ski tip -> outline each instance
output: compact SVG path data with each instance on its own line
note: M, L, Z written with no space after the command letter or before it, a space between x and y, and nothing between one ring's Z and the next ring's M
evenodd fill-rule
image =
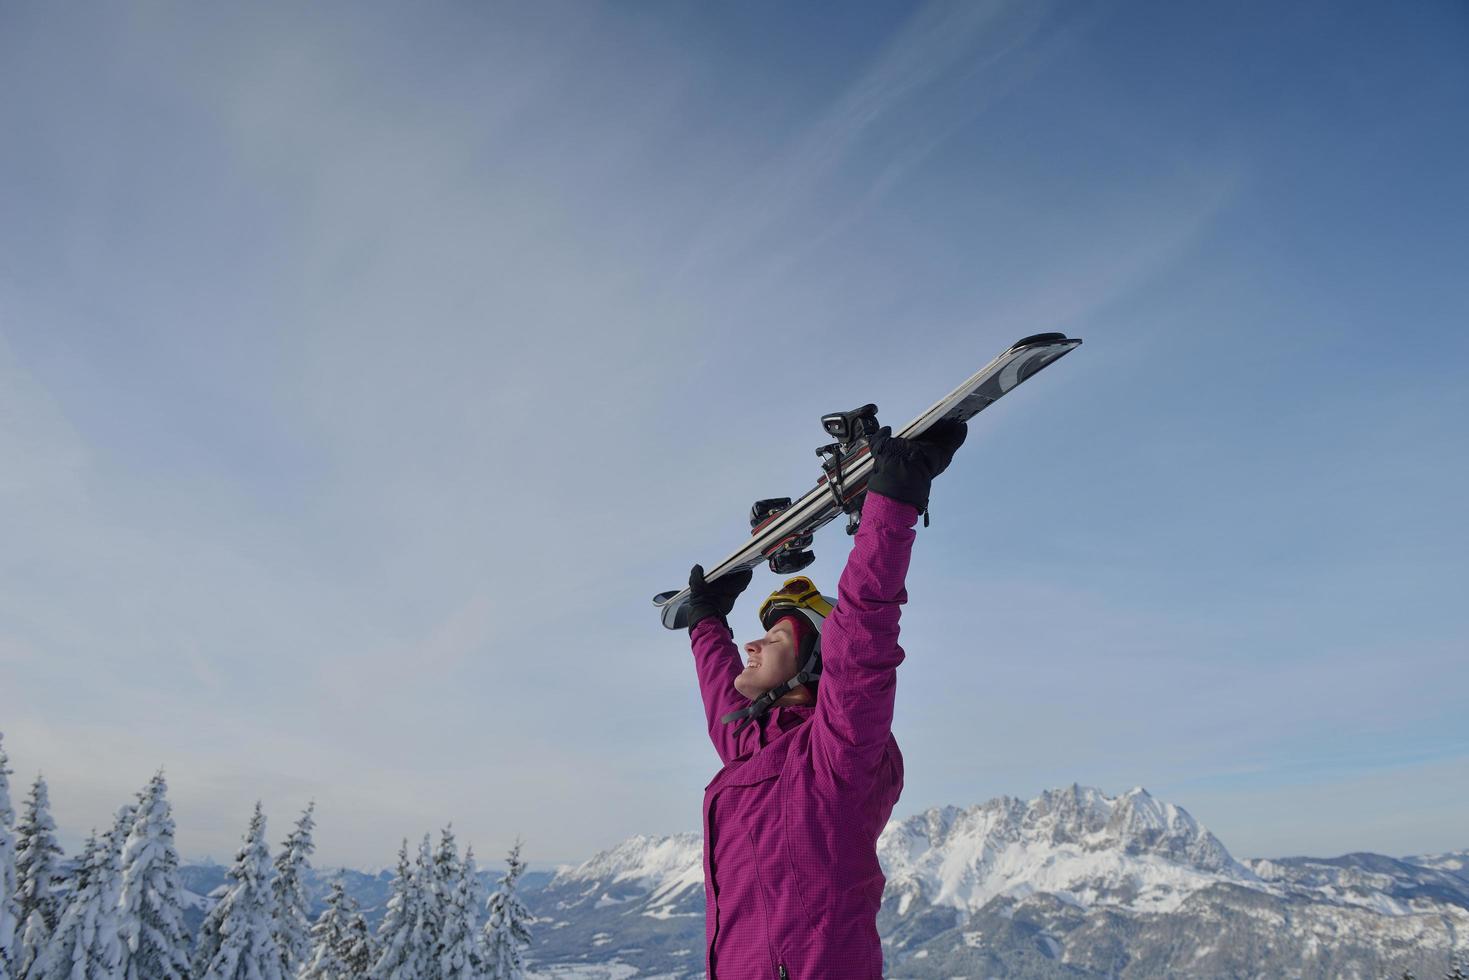
M1009 347L1010 351L1033 346L1047 346L1065 343L1076 345L1081 343L1081 339L1069 338L1063 333L1057 332L1048 332L1027 336L1017 341Z
M658 593L654 598L654 603L660 610L660 620L666 628L672 630L686 627L690 607L687 598L690 593L686 590L674 590Z

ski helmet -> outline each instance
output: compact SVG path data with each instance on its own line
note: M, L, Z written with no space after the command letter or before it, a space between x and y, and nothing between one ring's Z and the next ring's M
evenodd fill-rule
M802 666L796 675L753 700L746 708L724 715L721 720L726 723L739 719L743 719L735 731L737 733L753 720L765 714L785 694L804 683L816 694L821 670L821 633L825 619L830 615L836 604L836 599L821 594L808 577L798 576L788 579L763 602L759 611L760 623L769 631L780 619L790 616L798 617L804 627L796 631L799 641L798 658Z

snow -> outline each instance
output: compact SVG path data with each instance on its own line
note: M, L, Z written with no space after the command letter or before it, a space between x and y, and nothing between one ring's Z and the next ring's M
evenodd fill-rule
M161 772L155 775L142 794L121 852L121 886L119 911L119 933L123 957L119 973L169 980L180 980L190 974L191 938L183 920L182 890L177 873L179 861L174 842L175 828L166 794L166 782Z
M520 856L522 844L518 838L507 858L507 870L499 880L497 889L487 902L488 919L485 925L483 942L486 953L486 970L490 976L516 976L524 967L523 952L534 942L528 926L534 921L519 894L519 880L526 867Z
M954 807L937 808L887 827L879 841L879 855L890 882L904 897L900 915L914 894L925 894L932 903L974 911L998 896L1021 898L1042 891L1082 907L1110 903L1141 911L1175 911L1191 894L1222 879L1248 885L1255 875L1230 857L1221 844L1181 808L1157 801L1139 787L1113 799L1094 789L1074 786L1067 790L1054 790L1026 803L1006 796L965 810Z
M236 980L243 976L268 980L281 980L281 960L274 936L270 883L273 870L265 835L266 821L261 806L257 803L244 843L230 871L232 886L204 923L196 950L196 975L203 980Z
M0 960L0 971L8 972L8 954L15 936L20 932L21 925L18 906L14 900L17 885L16 868L16 842L11 832L14 816L10 798L8 776L12 771L7 767L8 758L0 744L0 950L5 950L5 958Z
M671 909L665 907L652 910L645 911L641 914L650 918L661 919L667 919L684 917L695 918L702 918L704 913L680 913L671 911Z
M1459 874L1465 877L1469 877L1469 850L1431 855L1423 855L1404 858L1405 862L1434 869Z
M309 869L309 855L315 851L311 833L314 827L314 803L307 807L286 839L281 852L275 862L275 875L271 884L278 942L284 971L288 977L294 974L311 951L310 933L312 925L303 880L304 875Z
M577 866L561 866L547 887L551 888L585 881L589 884L582 894L584 898L599 893L595 908L628 901L611 897L605 890L611 884L626 884L647 892L640 900L646 906L641 914L660 919L688 916L673 909L687 895L703 891L702 839L696 832L667 836L637 835Z
M1296 859L1287 861L1260 860L1246 862L1272 894L1302 898L1342 906L1362 908L1384 916L1412 915L1425 910L1424 901L1398 898L1391 893L1415 885L1412 876L1395 875L1335 861ZM1411 866L1432 868L1419 859L1403 862ZM1451 873L1451 869L1433 869Z
M554 887L574 881L586 881L592 884L586 894L591 894L608 882L658 883L661 888L667 888L671 882L686 880L688 867L693 863L702 877L702 840L696 832L660 837L637 835L577 866L561 866L547 887Z
M549 965L542 969L527 969L526 980L627 980L637 975L639 971L637 967L617 962L606 964L561 964Z

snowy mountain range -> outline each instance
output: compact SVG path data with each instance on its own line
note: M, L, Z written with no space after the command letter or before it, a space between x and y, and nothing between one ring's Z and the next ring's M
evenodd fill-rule
M884 902L895 899L899 919L919 904L977 910L993 899L1047 893L1084 908L1099 904L1153 912L1175 911L1188 896L1218 881L1250 883L1256 876L1232 858L1221 843L1182 809L1156 800L1139 787L1113 800L1095 789L1050 790L1029 803L1005 796L965 810L950 806L888 825L879 841L879 858L889 879Z
M1421 978L1442 975L1454 957L1469 961L1469 851L1397 859L1375 854L1241 861L1181 807L1157 800L1140 787L1112 798L1095 789L1072 785L1026 801L1004 796L969 808L939 807L889 824L879 840L879 857L888 879L878 923L885 949L885 975L894 980L969 977L1387 977L1410 969ZM688 833L665 837L635 836L579 865L523 879L523 896L534 915L532 965L544 970L605 967L608 976L654 976L667 980L703 976L704 903L701 836ZM347 873L348 888L372 913L385 898L388 876ZM196 892L209 882L191 867L189 887ZM312 889L324 895L328 874Z

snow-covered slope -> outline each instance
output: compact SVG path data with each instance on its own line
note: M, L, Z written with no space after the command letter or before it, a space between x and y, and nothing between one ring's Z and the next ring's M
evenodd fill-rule
M1407 863L1436 870L1448 872L1469 882L1469 849L1433 855L1412 856L1402 859Z
M1264 859L1247 862L1250 867L1271 890L1313 901L1337 905L1362 907L1383 915L1409 915L1443 903L1469 907L1469 881L1449 871L1371 853L1354 853L1335 858L1306 858Z
M572 908L589 900L594 908L624 904L635 899L640 902L640 914L662 919L679 913L677 907L694 892L703 897L702 841L697 833L686 833L667 837L635 836L575 867L561 867L546 889L576 897L562 900L564 908Z

